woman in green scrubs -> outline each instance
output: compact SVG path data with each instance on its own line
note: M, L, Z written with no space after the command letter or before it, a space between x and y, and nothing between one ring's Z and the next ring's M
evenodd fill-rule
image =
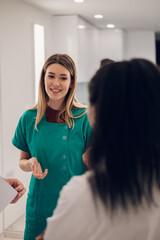
M20 168L27 172L31 171L32 173L26 207L26 218L24 239L35 239L46 227L46 219L52 215L57 203L59 193L64 185L69 181L72 176L76 175L80 175L84 173L86 169L82 159L82 155L85 151L87 143L89 139L91 131L86 112L86 107L78 102L75 97L76 81L77 81L75 64L71 58L65 54L55 54L47 59L42 69L40 78L38 104L31 109L24 112L19 121L12 142L14 146L20 149Z

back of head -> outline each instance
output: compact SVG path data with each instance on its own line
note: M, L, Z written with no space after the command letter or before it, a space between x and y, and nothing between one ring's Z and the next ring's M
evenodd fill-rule
M100 67L102 67L108 64L113 63L116 61L106 58L108 59L102 59L100 63Z
M160 189L160 73L157 67L152 63L143 59L132 59L134 60L114 63L107 65L100 69L92 79L89 85L90 104L96 107L96 116L94 130L93 149L91 153L91 160L93 168L95 172L95 183L92 178L91 185L93 189L97 189L100 196L106 206L110 205L113 210L117 207L121 206L126 209L129 203L135 206L141 205L143 197L148 203L152 203L152 192L154 184Z

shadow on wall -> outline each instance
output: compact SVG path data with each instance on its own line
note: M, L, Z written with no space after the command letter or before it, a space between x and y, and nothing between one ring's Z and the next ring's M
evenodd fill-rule
M77 87L76 96L80 103L87 105L88 99L88 82L79 82L81 83L77 83Z

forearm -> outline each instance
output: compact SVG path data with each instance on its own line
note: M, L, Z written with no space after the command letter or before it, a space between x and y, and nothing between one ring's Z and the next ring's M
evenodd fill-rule
M31 166L30 159L21 159L19 163L20 168L24 171L28 172L32 171L31 168Z

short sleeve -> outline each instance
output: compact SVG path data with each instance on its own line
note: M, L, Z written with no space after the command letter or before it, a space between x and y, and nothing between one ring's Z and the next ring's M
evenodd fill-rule
M12 140L12 144L17 148L23 151L28 152L29 152L28 143L27 145L26 130L27 121L26 117L27 117L26 111L21 117L19 121L16 129L15 132L14 136Z

